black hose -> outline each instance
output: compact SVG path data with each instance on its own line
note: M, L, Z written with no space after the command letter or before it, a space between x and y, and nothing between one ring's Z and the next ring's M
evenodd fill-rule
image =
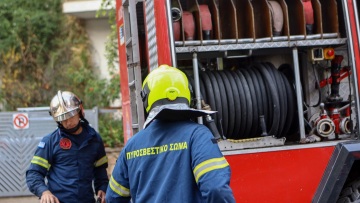
M239 69L243 74L245 77L250 89L251 98L253 109L252 107L253 111L248 113L252 113L252 123L250 133L250 138L251 136L252 138L259 128L258 127L258 118L259 120L258 107L259 105L257 99L256 91L260 91L254 88L257 86L255 86L251 76L248 70L243 68L244 69Z
M273 108L273 114L272 118L271 127L269 130L268 134L271 135L277 135L279 130L278 128L280 123L280 106L279 97L275 83L269 71L261 64L258 66L255 67L261 72L261 74L265 80L265 84L269 87L269 94L271 95L273 103L272 110Z
M248 84L244 76L240 71L236 70L235 72L239 78L241 83L244 90L246 102L246 115L242 118L245 118L245 126L243 129L243 135L240 137L243 138L248 138L251 129L252 123L252 114L253 108L251 98L250 89Z
M230 110L232 107L232 109L236 109L235 106L236 105L234 95L234 91L230 83L230 78L222 71L220 71L218 72L221 77L223 81L225 86L225 90L227 97L228 104L227 102L228 108L228 130L227 137L231 139L235 139L234 130L236 119L236 112Z
M260 112L260 116L262 115L264 116L264 120L266 125L266 129L269 129L269 124L270 117L269 106L271 106L271 98L268 94L268 89L265 85L264 81L261 76L259 71L255 68L253 66L251 70L254 72L254 73L257 79L259 85L260 91L261 89L260 95L261 93L262 106L263 112Z
M254 87L254 93L256 96L256 103L258 103L253 105L256 105L258 110L257 115L255 118L257 122L256 123L256 127L254 130L253 134L256 135L260 135L262 132L260 125L260 116L263 115L264 115L264 104L262 98L262 97L266 95L263 91L265 90L263 89L261 89L260 86L259 81L257 77L253 67L251 66L246 70L248 71L250 76L252 79Z
M292 69L291 65L287 64L283 64L279 66L278 70L282 73L283 73L287 80L290 84L292 92L292 99L295 103L296 99L296 88L295 83L294 72ZM289 125L291 126L287 134L287 138L289 138L289 135L292 135L298 132L299 128L298 122L299 124L298 116L296 116L298 113L297 105L294 105L294 107L293 111L294 115L292 123L292 124ZM294 139L296 139L295 137Z
M268 69L273 75L275 79L276 85L278 90L280 107L280 117L279 130L277 136L282 136L282 130L284 127L286 120L287 102L286 95L286 91L284 86L283 81L277 70L272 63L265 63L265 65Z
M255 64L253 69L257 71L258 71L258 77L260 77L265 87L266 97L266 102L263 104L268 108L266 108L268 113L264 115L265 123L266 121L266 126L268 130L271 129L273 121L274 107L274 103L272 99L273 97L270 93L270 88L268 84L267 86L266 79L262 74L259 69L260 67L261 69L261 64L257 63L258 64Z
M211 110L216 111L218 112L214 114L214 120L216 124L218 124L219 114L218 107L217 109L215 98L216 98L215 96L216 94L212 82L209 77L208 74L208 72L201 72L200 76L204 84L206 94L208 99L207 100L209 103ZM220 126L218 125L217 125L218 127ZM221 131L220 134L222 133Z
M209 78L213 88L214 92L213 96L215 100L216 108L215 106L217 113L218 111L217 118L217 126L221 134L226 136L223 126L223 116L222 103L220 95L220 91L219 86L215 77L210 71L206 71L205 73L207 74Z
M241 139L264 135L286 136L293 131L296 118L296 97L294 89L286 74L277 70L272 63L257 63L247 67L232 71L227 70L221 71L201 71L199 76L201 98L205 100L206 103L210 105L211 109L217 111L217 114L213 115L214 122L219 130L220 134L232 139ZM265 123L265 127L260 125L260 116ZM190 86L194 86L193 78L189 78ZM262 129L269 130L266 134ZM191 95L195 96L193 90Z
M233 130L234 139L238 139L240 138L239 134L242 121L242 105L245 103L240 99L243 98L243 94L240 94L238 87L235 80L235 75L237 74L233 74L232 73L226 70L222 72L224 72L229 80L233 93L234 102L234 106L235 112L234 110L235 117L234 132ZM247 109L243 109L244 111Z
M220 95L222 110L222 117L223 121L222 124L225 137L226 136L228 135L229 127L228 129L229 123L229 119L228 113L229 115L228 106L229 108L228 103L225 87L224 82L221 77L218 71L215 71L211 72L215 77L217 81L218 86L220 91Z
M236 84L237 90L238 88L238 93L240 101L241 115L241 119L238 124L239 126L239 131L237 137L237 139L241 139L244 135L244 129L246 128L247 124L248 105L251 105L247 103L247 99L248 99L246 96L245 89L243 86L242 81L241 83L239 76L235 73L237 72L232 71L231 73L233 77Z
M286 123L283 130L283 135L287 135L291 126L293 122L294 117L295 101L296 103L294 96L293 98L293 94L294 94L290 84L285 75L281 72L279 72L281 76L285 86L287 97L287 110Z
M279 89L278 80L275 75L271 67L269 67L267 63L261 63L262 67L266 69L270 74L273 80L273 84L276 89L278 95L279 105L279 114L280 112L279 120L279 124L278 129L276 134L273 135L278 136L279 136L281 127L282 125L282 120L283 118L281 114L283 111L283 106L281 98L283 97L282 94L281 90Z

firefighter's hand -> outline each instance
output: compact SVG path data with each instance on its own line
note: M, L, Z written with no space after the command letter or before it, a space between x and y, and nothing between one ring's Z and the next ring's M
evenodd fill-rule
M56 197L48 190L47 190L43 192L40 200L40 203L60 203L57 197Z
M107 203L105 201L105 197L106 193L104 191L100 190L99 190L97 194L97 198L101 200L101 201L98 202L102 203Z

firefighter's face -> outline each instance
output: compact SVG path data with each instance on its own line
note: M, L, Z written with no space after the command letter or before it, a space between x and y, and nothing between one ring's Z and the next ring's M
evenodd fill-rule
M79 114L76 114L76 115L68 119L61 122L61 124L62 124L64 128L69 129L71 129L77 126L80 121L80 119Z

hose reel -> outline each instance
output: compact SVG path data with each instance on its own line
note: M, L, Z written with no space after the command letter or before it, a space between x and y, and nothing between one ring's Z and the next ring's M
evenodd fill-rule
M272 63L258 63L247 67L243 67L236 70L210 71L200 71L200 87L201 95L205 102L210 105L211 109L218 112L214 117L214 121L221 134L230 139L241 139L257 137L264 135L274 135L277 137L284 137L289 131L290 127L294 121L296 108L295 99L293 98L294 90L284 74L276 69Z

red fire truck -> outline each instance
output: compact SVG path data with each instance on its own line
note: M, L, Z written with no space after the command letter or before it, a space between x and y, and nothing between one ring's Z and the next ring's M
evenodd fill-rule
M197 122L208 126L221 139L218 144L229 163L232 171L231 184L237 202L300 202L360 202L360 154L359 129L359 92L360 82L357 77L360 73L359 20L358 11L360 3L354 0L116 0L116 9L123 117L123 125L125 142L135 133L142 129L146 117L140 95L142 81L148 72L162 64L167 64L183 70L187 75L191 84L193 107L218 111L211 119L198 117Z

